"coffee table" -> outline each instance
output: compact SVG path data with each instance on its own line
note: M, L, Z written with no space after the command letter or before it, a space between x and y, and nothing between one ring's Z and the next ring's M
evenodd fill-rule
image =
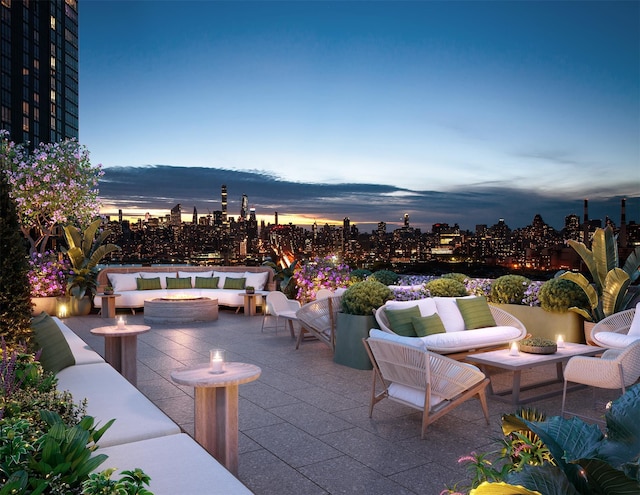
M148 323L181 323L199 321L212 321L218 319L218 300L205 297L175 297L156 298L144 301L144 320Z
M565 347L559 348L555 354L530 354L521 352L517 355L511 355L509 349L498 350L467 355L466 360L479 366L491 380L488 389L488 396L493 399L517 405L524 404L561 394L562 389L545 392L523 398L519 394L524 391L536 389L555 383L563 383L563 366L572 356L592 356L603 353L604 349L599 347L573 343L565 343ZM542 381L523 386L521 384L521 375L523 370L536 368L550 364L556 364L556 379ZM511 390L495 391L489 371L489 367L513 371L513 382ZM581 387L578 385L566 388L569 390L574 390Z
M196 441L228 469L233 474L237 476L238 470L238 386L255 380L261 375L261 368L251 364L236 362L226 362L225 367L225 372L213 374L208 364L189 368L171 371L171 380L179 384L195 387L194 433Z
M128 325L121 327L116 325L93 328L90 332L93 334L105 337L105 360L131 383L135 386L137 383L137 336L142 333L148 332L151 327L144 325Z

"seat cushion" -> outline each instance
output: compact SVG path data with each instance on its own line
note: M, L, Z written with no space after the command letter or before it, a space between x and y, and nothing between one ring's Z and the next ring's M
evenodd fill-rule
M105 362L102 356L89 347L89 345L77 335L57 317L53 317L53 319L62 333L73 355L76 365L103 363Z
M253 287L257 290L263 290L268 281L269 273L267 272L245 272L243 276L244 276L245 280L245 286L249 287Z
M425 298L416 300L404 301L397 301L393 300L385 302L384 308L392 310L399 309L404 309L415 306L417 305L420 311L420 316L428 316L433 314L437 312L436 304L434 298L428 297L430 298Z
M205 289L217 289L219 282L219 277L204 277L196 276L195 279L194 288Z
M427 349L439 353L447 353L465 351L479 348L495 346L502 344L506 344L521 337L521 333L518 328L507 326L497 326L485 328L456 332L439 333L423 337L419 337L423 342Z
M605 346L618 349L625 348L633 342L640 339L640 335L632 335L622 334L614 332L600 332L596 334L596 339Z
M424 408L425 394L423 390L416 389L408 386L396 383L392 383L388 388L389 397L399 400L421 410ZM432 393L430 397L430 403L429 407L432 408L444 400L442 397Z
M55 320L45 312L43 312L31 320L31 325L37 345L42 351L39 360L44 370L57 373L64 368L75 365L75 359L68 343L64 335Z
M236 289L234 290L244 289L246 280L244 277L232 278L234 277L226 277L223 287L225 289Z
M146 279L153 278L160 278L161 288L166 290L167 286L166 279L167 277L172 278L176 277L178 271L168 272L147 272L141 271L140 274L141 277Z
M458 299L456 302L464 321L466 329L476 329L496 326L496 323L490 309L487 301L485 297L481 296L470 299Z
M640 336L640 304L639 302L636 306L634 316L629 329L628 334L629 335L636 336Z
M412 346L421 349L425 349L424 341L420 338L416 337L407 337L387 332L377 329L371 329L368 336L377 339L386 340Z
M195 287L196 277L207 278L212 278L213 274L213 270L208 271L191 272L183 271L178 271L178 277L182 278L189 277L191 278L191 283L192 287Z

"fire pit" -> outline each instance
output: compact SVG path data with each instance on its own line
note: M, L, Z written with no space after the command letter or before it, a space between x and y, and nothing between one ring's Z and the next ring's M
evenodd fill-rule
M218 300L205 297L193 296L186 294L177 294L169 296L144 301L144 319L146 323L182 323L198 321L212 321L218 319Z

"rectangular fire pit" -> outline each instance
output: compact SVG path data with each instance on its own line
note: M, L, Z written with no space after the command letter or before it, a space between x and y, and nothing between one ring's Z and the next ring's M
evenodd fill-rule
M212 321L218 319L218 300L204 297L196 297L174 296L175 297L158 298L144 301L144 321L148 323L182 323L198 321Z

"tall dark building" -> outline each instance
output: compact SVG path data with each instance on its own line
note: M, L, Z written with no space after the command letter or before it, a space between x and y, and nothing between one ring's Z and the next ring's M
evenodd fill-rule
M2 81L0 127L9 131L11 139L16 142L30 142L33 147L41 142L56 142L68 138L78 138L78 11L77 0L26 1L0 0L1 44L0 68Z

